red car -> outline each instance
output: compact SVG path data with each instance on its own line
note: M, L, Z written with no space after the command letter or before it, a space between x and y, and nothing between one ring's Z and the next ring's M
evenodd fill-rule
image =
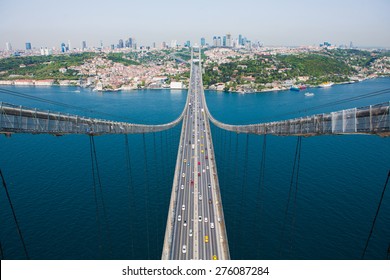
M200 162L198 160L198 165L200 165Z
M200 172L198 172L198 176L200 176Z

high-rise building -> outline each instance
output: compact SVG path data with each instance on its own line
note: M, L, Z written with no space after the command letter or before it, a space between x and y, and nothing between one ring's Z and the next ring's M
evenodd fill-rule
M226 36L223 36L222 42L222 46L225 47L226 47L226 42L227 40Z
M68 41L67 50L71 51L72 50L71 47L71 43L69 39Z
M30 42L26 42L25 44L26 48L27 51L33 49L31 47L31 43Z
M171 40L171 48L176 48L177 46L177 40Z
M206 42L204 37L203 37L200 39L200 43L202 47L206 45Z
M190 40L187 40L185 44L185 47L191 47Z
M217 46L220 47L221 45L221 38L222 37L218 36L217 41Z
M229 33L227 34L226 35L226 45L227 47L231 47L232 45L231 38L231 34Z
M82 50L83 50L87 49L87 45L86 41L82 41Z
M216 47L217 45L217 38L215 35L213 38L213 46Z
M124 48L124 43L122 39L120 39L118 44L118 48Z
M65 53L67 48L66 47L65 43L61 43L61 52L64 53Z
M243 35L239 34L238 41L238 45L242 45L242 36Z
M10 42L6 42L6 51L12 51L12 46Z

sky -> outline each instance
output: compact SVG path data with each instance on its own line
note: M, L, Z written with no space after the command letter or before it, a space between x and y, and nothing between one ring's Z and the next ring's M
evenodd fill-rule
M151 45L154 41L158 47L164 41L170 44L171 40L177 40L180 45L188 40L199 44L201 36L206 38L206 42L211 43L213 35L222 36L230 32L235 39L240 34L255 42L259 41L266 46L292 46L317 45L325 41L338 45L353 42L353 46L368 47L381 47L390 48L390 0L237 0L233 1L227 0L104 0L0 0L0 50L5 49L6 42L10 42L14 49L25 49L25 42L31 42L33 47L59 47L62 42L71 42L71 47L81 48L81 42L86 41L88 46L99 46L101 40L105 46L118 43L119 39L135 38L138 45Z

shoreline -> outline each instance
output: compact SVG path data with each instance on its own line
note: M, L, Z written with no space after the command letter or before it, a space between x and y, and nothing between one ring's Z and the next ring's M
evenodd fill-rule
M122 88L107 90L95 90L94 88L90 87L81 86L80 84L76 83L59 84L55 84L50 81L44 80L38 80L34 81L28 80L19 80L16 84L14 80L0 80L0 86L25 87L64 87L81 88L90 89L91 91L102 92L134 91L135 90L189 90L186 88L177 89L179 88L172 88L174 89L164 87L158 88L154 87L132 88ZM282 88L264 89L260 91L247 92L233 91L220 91L213 89L203 89L206 91L214 91L218 93L223 93L246 94L259 94L263 93L284 91L288 91L291 89L286 87L287 88ZM352 84L362 82L369 80L384 78L390 78L390 76L378 76L376 77L369 77L359 80L355 81L341 82L334 82L331 87L335 85L339 85ZM305 85L308 87L305 89L316 88L321 88L321 86L317 85L316 86L310 85ZM304 89L300 91L304 91Z

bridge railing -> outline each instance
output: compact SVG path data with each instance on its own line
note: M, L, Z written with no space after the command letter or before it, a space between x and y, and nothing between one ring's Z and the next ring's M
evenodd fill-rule
M91 135L114 134L125 134L144 133L157 132L169 129L177 125L183 118L186 107L178 118L171 122L165 124L155 125L149 125L129 123L90 118L56 112L44 111L0 102L0 133L13 133L52 134L56 135L73 134L87 134Z
M304 117L281 121L246 125L231 125L220 122L214 118L206 107L210 120L217 126L223 129L239 133L262 134L271 134L281 136L296 135L311 136L341 134L374 134L382 136L390 136L390 123L389 108L390 102L378 104L357 108L348 109L324 114L320 114Z

